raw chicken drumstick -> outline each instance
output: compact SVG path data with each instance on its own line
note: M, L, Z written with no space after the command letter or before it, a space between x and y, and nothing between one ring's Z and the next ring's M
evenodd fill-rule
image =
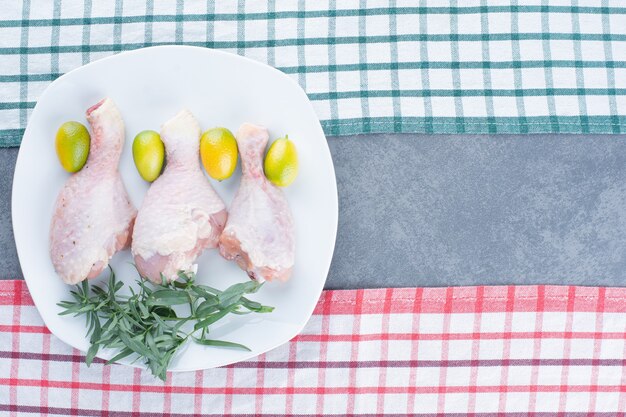
M227 260L235 260L240 267L247 272L250 278L260 281L277 279L283 281L289 279L294 264L295 250L295 233L292 215L286 199L282 191L266 179L263 170L263 155L269 137L267 129L247 123L240 127L236 137L242 162L242 179L229 211L229 217L220 239L220 252Z
M114 254L128 245L132 227L137 211L130 201L119 172L118 166L125 138L124 123L117 108L111 99L106 98L87 110L87 118L92 128L92 136L89 155L84 167L68 179L57 198L50 230L50 253L55 270L66 283L75 284L85 279L97 277L107 265Z
M225 205L202 172L199 159L199 140L201 132L198 122L189 111L183 110L162 126L161 137L165 146L167 164L164 172L151 186L146 194L137 216L133 234L132 251L136 265L141 275L156 283L161 283L161 272L170 281L176 279L178 270L191 270L195 261L204 249L217 247L219 237L223 229L227 216Z

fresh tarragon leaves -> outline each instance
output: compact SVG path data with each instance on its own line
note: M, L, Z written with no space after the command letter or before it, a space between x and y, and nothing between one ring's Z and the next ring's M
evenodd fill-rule
M90 285L86 279L72 291L73 300L58 303L64 310L59 315L86 316L87 335L91 344L86 355L86 362L89 367L100 348L108 348L120 351L106 363L112 363L134 354L137 360L141 359L155 376L165 381L167 368L177 351L189 338L202 345L250 350L246 346L236 343L208 338L209 326L229 314L268 313L273 311L273 307L262 305L243 296L258 291L262 284L252 281L234 284L223 291L195 283L195 274L190 272L179 272L179 280L169 283L164 278L161 285L154 285L142 280L137 281L139 288L135 291L129 287L130 295L118 294L124 284L117 279L112 269L106 286ZM174 310L172 306L188 306L189 314L182 316Z

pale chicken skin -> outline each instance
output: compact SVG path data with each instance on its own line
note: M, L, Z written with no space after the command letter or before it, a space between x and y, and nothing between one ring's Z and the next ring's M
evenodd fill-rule
M227 213L225 205L202 172L199 157L199 140L201 132L198 122L189 111L183 110L162 126L161 138L165 146L167 164L164 172L150 187L146 194L136 219L132 242L132 251L137 269L141 275L156 283L161 282L161 272L170 281L176 279L178 271L191 271L197 258L206 248L215 248L227 218Z
M56 201L50 229L50 253L52 262L57 273L67 284L75 284L87 278L93 278L99 275L107 265L114 254L128 245L134 220L137 212L130 200L121 178L118 167L125 137L124 123L119 111L111 99L106 98L87 110L87 119L91 126L92 132L89 156L84 167L68 179L59 194Z
M251 278L261 282L275 280L285 281L289 279L294 265L295 251L295 229L291 212L283 191L267 180L263 170L263 154L269 138L267 129L246 122L240 128L236 136L242 163L242 179L229 211L229 217L219 242L220 252L224 258L235 261Z

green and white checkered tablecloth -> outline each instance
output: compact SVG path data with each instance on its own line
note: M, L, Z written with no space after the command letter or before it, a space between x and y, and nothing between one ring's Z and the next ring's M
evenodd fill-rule
M46 86L60 75L86 63L118 52L159 44L187 44L231 51L273 65L297 80L311 98L327 135L379 132L488 133L533 133L537 132L614 133L626 132L626 0L440 0L350 0L282 1L240 0L236 2L158 1L25 0L3 2L0 15L0 146L18 146L31 109Z

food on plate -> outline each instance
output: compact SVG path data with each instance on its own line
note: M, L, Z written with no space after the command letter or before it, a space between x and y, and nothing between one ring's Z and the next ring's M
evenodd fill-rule
M258 291L261 285L252 281L234 284L223 291L195 283L195 273L180 273L180 281L152 286L142 281L136 281L139 289L128 296L117 294L124 285L121 281L117 281L112 270L107 286L93 286L91 290L86 280L72 292L73 300L57 303L63 310L60 315L86 316L87 335L92 343L86 354L85 362L90 365L101 347L119 351L106 364L112 363L134 354L136 359L142 359L153 374L165 381L167 368L178 351L190 338L200 345L251 350L245 346L237 343L209 338L211 325L229 314L268 313L273 311L273 307L263 305L244 296ZM179 309L176 313L171 306L187 305L190 314L183 315ZM182 327L186 323L194 325Z
M105 98L87 110L87 119L91 126L93 134L90 152L86 163L82 170L72 175L65 183L56 200L50 230L50 256L55 269L61 278L68 284L74 284L88 278L94 278L105 268L114 254L128 245L132 227L137 211L130 201L118 169L119 161L125 137L123 120L114 102L110 98Z
M219 240L220 253L227 259L235 261L253 279L260 281L277 279L283 281L289 278L294 264L295 250L295 234L294 223L290 209L282 190L271 183L265 176L263 170L263 154L269 138L267 129L246 122L240 128L236 136L242 163L242 179L229 211L228 220Z
M152 183L145 196L137 216L132 237L132 252L137 268L142 276L156 282L161 282L161 273L168 280L175 280L179 270L187 271L193 269L196 258L207 248L215 248L228 216L225 205L204 175L199 160L200 125L189 111L183 110L164 124L161 130L161 138L165 146L167 162L164 172Z
M207 173L214 179L221 181L230 177L236 168L238 151L237 143L233 135L228 129L222 127L218 127L207 130L202 136L200 143L200 153L202 162Z
M264 171L267 178L275 185L283 187L289 186L296 178L298 174L298 158L295 144L287 137L278 139L272 143L266 155L264 163Z
M89 154L90 144L90 136L86 127L81 123L74 121L62 123L56 134L55 143L56 152L59 160L63 168L70 173L74 173L82 169L86 162Z
M134 139L132 149L134 163L140 175L145 181L152 182L158 177L162 170L165 156L164 146L158 133L151 130L139 132Z

